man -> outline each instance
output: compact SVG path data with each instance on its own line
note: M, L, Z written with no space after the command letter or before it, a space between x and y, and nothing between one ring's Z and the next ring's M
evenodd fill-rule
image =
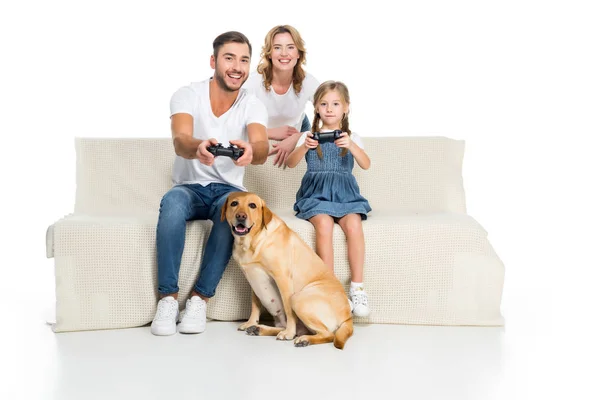
M161 200L157 231L158 291L161 298L150 331L156 335L172 335L177 331L176 324L179 315L179 333L199 333L204 331L206 323L206 301L213 296L232 253L233 237L227 222L220 220L220 211L230 191L246 191L243 185L244 167L250 164L263 164L268 156L269 146L266 130L268 116L265 106L254 96L241 87L248 77L252 49L247 37L238 32L225 32L214 40L210 65L215 71L212 78L183 87L173 94L170 105L172 134L176 157L173 168L172 180L174 185ZM205 249L200 268L200 275L180 316L177 300L178 292L178 278L185 238L186 220L211 219L213 224ZM221 142L226 147L231 143L245 151L237 161L227 156L214 157L206 148Z

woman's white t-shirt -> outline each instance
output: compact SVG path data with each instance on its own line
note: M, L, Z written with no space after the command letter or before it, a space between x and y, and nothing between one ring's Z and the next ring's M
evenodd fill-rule
M295 128L300 131L305 112L305 107L308 102L313 102L314 94L319 85L319 83L315 77L307 73L303 81L300 93L296 94L292 84L285 94L280 95L275 92L272 87L268 92L263 85L263 75L257 72L253 72L247 80L243 87L253 94L266 106L268 114L267 129L288 125Z

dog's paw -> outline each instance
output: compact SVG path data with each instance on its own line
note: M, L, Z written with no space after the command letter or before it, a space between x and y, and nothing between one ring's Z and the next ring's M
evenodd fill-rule
M295 336L295 332L286 330L282 330L277 336L277 340L292 340Z
M256 324L253 323L248 321L238 326L238 330L241 331L246 331L247 329L248 328Z
M251 336L259 336L260 332L260 328L257 326L250 326L245 329L246 333Z
M303 336L302 336L295 339L294 344L295 347L305 347L309 345L311 343Z

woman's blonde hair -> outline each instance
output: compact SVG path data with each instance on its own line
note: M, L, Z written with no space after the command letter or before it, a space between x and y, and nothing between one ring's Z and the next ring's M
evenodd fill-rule
M261 54L261 60L257 68L258 73L263 74L264 86L267 91L271 90L273 75L273 64L271 58L275 35L283 33L289 33L299 53L299 57L293 71L293 84L294 90L297 95L301 92L302 83L306 75L302 65L306 64L306 53L304 41L298 31L290 25L280 25L273 28L267 33Z
M350 106L350 98L348 88L344 83L337 81L330 80L322 83L316 90L314 96L314 103L315 109L313 122L311 132L319 132L321 125L321 119L318 110L318 105L323 97L329 92L336 91L340 94L341 100L345 106ZM347 132L349 137L351 135L351 131L349 127L348 113L344 113L342 118L341 125L342 132ZM318 157L322 159L323 155L320 143L316 149ZM349 149L345 148L341 151L340 156L342 157L346 155Z

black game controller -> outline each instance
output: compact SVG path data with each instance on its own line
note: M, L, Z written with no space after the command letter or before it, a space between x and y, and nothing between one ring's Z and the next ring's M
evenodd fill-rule
M333 143L333 142L341 137L342 131L340 130L335 130L331 132L325 132L321 133L317 132L314 132L313 135L312 139L317 140L320 144L323 143Z
M244 152L244 149L236 147L232 145L226 148L220 143L216 145L207 146L206 150L215 156L227 156L235 160L236 160L242 156Z

